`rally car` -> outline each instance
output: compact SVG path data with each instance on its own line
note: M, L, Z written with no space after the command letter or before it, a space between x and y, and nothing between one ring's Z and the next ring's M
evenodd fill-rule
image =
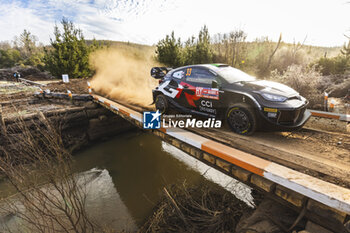
M297 92L288 86L275 82L263 80L259 80L237 69L224 64L203 64L201 65L191 65L174 69L163 67L153 67L151 70L151 76L159 80L159 86L153 89L153 99L155 106L161 113L165 113L171 108L175 109L183 113L194 114L212 118L226 119L228 124L235 133L247 135L252 133L257 129L281 130L288 131L301 128L306 122L311 115L306 109L308 101Z

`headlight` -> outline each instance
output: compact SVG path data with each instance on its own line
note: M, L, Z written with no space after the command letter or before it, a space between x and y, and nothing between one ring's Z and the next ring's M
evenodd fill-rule
M262 97L267 100L275 102L284 102L288 98L283 96L277 95L266 93L261 93Z

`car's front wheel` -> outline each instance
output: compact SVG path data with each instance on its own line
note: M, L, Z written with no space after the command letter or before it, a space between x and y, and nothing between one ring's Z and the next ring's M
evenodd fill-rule
M163 114L167 112L168 110L168 102L165 96L161 94L159 94L156 98L155 102L155 106L158 111L159 109L159 112Z
M257 121L256 116L253 109L249 105L244 103L239 103L241 104L236 104L228 109L226 117L229 125L233 132L243 135L251 135L256 130L257 126Z

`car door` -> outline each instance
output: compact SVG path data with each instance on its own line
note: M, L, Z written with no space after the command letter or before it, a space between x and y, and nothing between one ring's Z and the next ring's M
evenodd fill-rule
M212 82L217 79L216 74L212 72L204 67L195 67L186 69L185 77L185 81L182 85L185 91L185 86L187 86L187 89L191 91L190 94L193 94L187 96L187 99L189 107L204 114L209 115L215 116L217 113L217 109L219 105L220 94L218 88L212 88Z
M184 81L186 69L181 69L172 73L169 85L168 86L168 87L173 89L174 91L174 95L172 101L173 99L174 103L178 108L183 109L188 107L186 98L184 94L183 79Z

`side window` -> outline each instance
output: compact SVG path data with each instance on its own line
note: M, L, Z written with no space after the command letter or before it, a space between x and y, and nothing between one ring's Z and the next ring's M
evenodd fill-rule
M212 83L212 81L216 79L216 76L212 73L209 71L205 69L195 68L187 68L186 75L186 81L191 82L204 84L209 85L213 84Z

